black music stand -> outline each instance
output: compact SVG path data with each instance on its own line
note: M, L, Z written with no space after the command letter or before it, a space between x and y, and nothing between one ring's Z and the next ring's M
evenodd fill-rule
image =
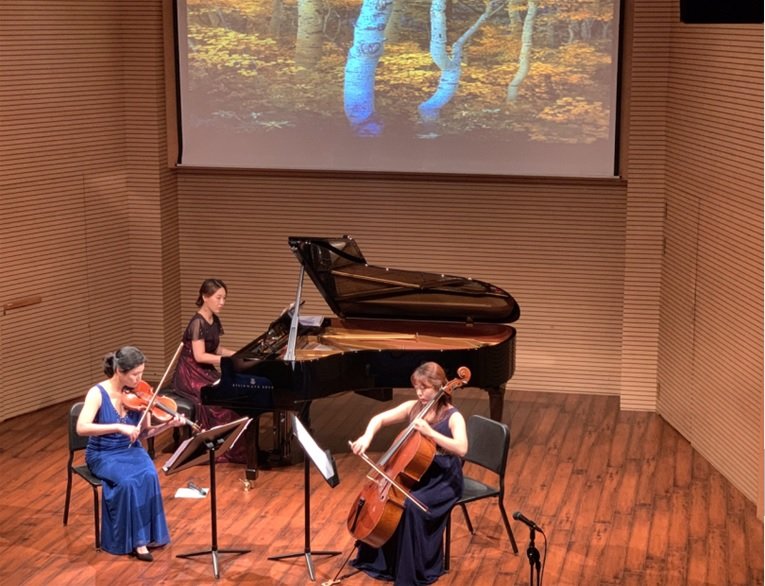
M247 417L206 430L184 441L163 467L163 471L168 475L201 463L207 458L209 462L210 474L211 548L177 555L176 557L185 558L208 554L212 555L213 570L216 580L220 577L218 554L223 553L231 553L240 554L249 553L250 549L219 549L217 541L217 510L215 464L216 456L225 454L239 438L251 420Z
M305 501L304 510L305 515L304 550L299 552L270 556L268 560L277 560L304 556L306 561L308 573L311 581L315 581L315 573L312 559L312 555L326 555L330 556L339 555L340 551L312 551L310 544L310 469L309 460L313 462L329 485L333 488L339 484L339 479L334 459L328 450L323 450L319 447L305 428L299 418L293 413L291 417L293 433L300 443L305 453L304 464L304 497Z

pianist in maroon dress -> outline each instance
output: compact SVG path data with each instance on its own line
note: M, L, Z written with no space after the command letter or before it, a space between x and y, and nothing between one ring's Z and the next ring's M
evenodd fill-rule
M222 356L230 356L234 352L221 346L221 337L224 332L219 314L225 303L227 292L226 284L220 279L206 279L201 285L196 303L199 309L190 320L183 335L183 346L174 375L174 388L175 392L192 400L195 404L197 424L206 429L232 421L241 417L237 413L222 407L203 405L200 396L202 387L218 380L219 376L218 368ZM245 442L238 442L236 446L220 459L240 463L245 463Z
M443 573L443 536L449 513L463 493L462 458L466 454L468 445L465 421L460 412L452 405L450 394L444 393L436 406L421 419L415 418L428 401L432 400L448 380L442 367L434 362L426 362L415 370L410 379L418 397L375 416L370 421L364 434L351 444L353 452L359 454L367 450L375 434L384 426L414 422L414 426L421 434L434 440L437 450L432 463L411 491L411 495L427 507L428 513L423 512L406 499L402 518L391 538L378 549L359 541L358 557L351 564L375 579L394 581L396 585L405 586L434 583Z

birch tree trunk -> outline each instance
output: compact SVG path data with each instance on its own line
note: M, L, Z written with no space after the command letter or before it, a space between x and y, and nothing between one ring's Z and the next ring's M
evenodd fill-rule
M528 9L524 21L521 46L519 57L519 68L508 87L507 98L507 102L513 102L517 99L519 88L528 73L530 66L530 54L532 46L532 37L534 20L537 9L537 4L535 0L528 0Z
M364 0L354 28L354 39L347 58L344 81L344 108L346 116L357 135L376 135L382 133L382 122L375 117L375 78L377 65L384 50L384 32L392 10L393 0Z
M283 0L272 0L272 9L271 18L269 24L269 35L276 40L279 36L284 16Z
M430 98L419 105L418 109L422 122L431 123L438 120L441 110L454 96L458 88L461 74L462 57L465 46L486 20L504 5L505 0L492 1L487 3L484 11L472 26L453 44L450 57L447 47L447 21L446 14L447 0L433 0L430 8L431 26L430 55L441 72L437 88Z
M322 56L323 22L321 0L298 0L298 22L296 43L295 62L298 67L309 69L318 63Z
M507 10L510 23L509 29L511 33L515 33L520 27L522 23L522 19L520 15L520 10L518 6L521 0L509 0Z
M385 40L389 43L395 43L399 40L400 34L400 25L404 10L404 0L393 0L393 4L390 17L387 23L385 31Z

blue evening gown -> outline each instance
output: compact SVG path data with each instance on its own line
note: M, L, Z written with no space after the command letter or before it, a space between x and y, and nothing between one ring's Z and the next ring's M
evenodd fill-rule
M169 543L170 539L165 517L158 476L153 462L143 447L137 442L130 446L128 437L122 434L114 433L98 436L90 436L86 452L86 462L92 473L102 479L102 512L101 535L102 549L112 554L128 554L141 546L160 546ZM124 418L120 418L103 386L99 384L102 400L94 421L96 423L124 423L136 426L142 413L129 410Z

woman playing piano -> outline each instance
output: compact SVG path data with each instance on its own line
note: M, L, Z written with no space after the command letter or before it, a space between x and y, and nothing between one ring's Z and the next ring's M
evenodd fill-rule
M464 416L451 404L451 395L444 393L436 406L422 419L415 418L426 403L435 397L440 389L447 383L447 377L441 366L433 362L427 362L418 367L410 377L417 397L371 418L364 434L351 444L354 453L359 454L366 451L376 433L384 426L413 421L413 425L421 434L434 440L437 451L432 463L410 494L427 507L428 512L424 513L407 499L401 519L392 537L379 549L360 542L357 556L352 564L374 578L394 581L399 585L431 584L443 573L443 534L450 510L461 496L463 483L461 458L466 454L468 445Z
M219 315L226 301L227 288L224 282L218 279L206 279L201 285L196 303L198 310L190 320L183 335L183 347L175 370L173 386L175 392L190 399L195 405L197 424L206 429L238 419L239 415L232 411L222 407L203 405L201 401L201 388L214 382L219 378L218 367L222 356L230 356L234 352L221 346L221 337L224 332ZM245 463L245 442L238 442L236 446L219 459L239 463Z

